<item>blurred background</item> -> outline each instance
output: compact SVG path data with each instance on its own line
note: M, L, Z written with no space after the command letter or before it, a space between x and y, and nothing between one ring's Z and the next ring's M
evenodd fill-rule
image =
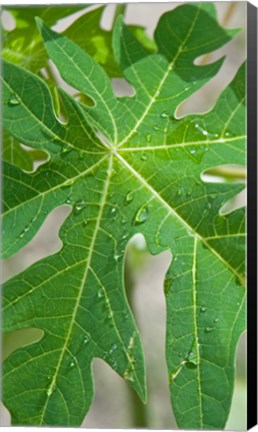
M95 397L91 408L82 426L89 428L129 428L176 429L177 427L171 410L165 356L165 299L163 293L163 280L170 261L170 254L165 252L157 256L152 256L148 253L144 239L141 235L132 238L127 248L125 278L128 299L141 333L147 368L148 402L144 405L124 381L103 361L96 358L93 365L95 384ZM217 76L183 104L177 112L178 116L194 113L205 112L211 108L221 92L233 78L238 68L246 57L246 2L214 2L217 10L219 22L225 27L242 29L235 39L219 50L198 60L202 64L207 63L226 55L224 63ZM3 275L4 281L42 258L57 251L62 246L57 232L70 210L67 206L62 206L51 212L33 240L19 252L3 264ZM231 430L246 430L246 338L243 334L239 342L236 361L236 380L232 406L226 429ZM159 18L163 13L176 7L181 3L172 2L168 3L149 3L127 4L124 11L125 23L145 26L148 36L152 37ZM41 330L29 329L3 337L3 357L7 356L17 348L40 338L42 334ZM202 179L215 182L224 181L245 181L245 174L241 167L233 167L235 175L229 177L206 175ZM102 17L101 26L107 30L111 29L116 12L117 4L107 4ZM58 22L54 29L58 31L64 30L79 16L99 5L92 6ZM227 212L245 204L245 191L227 204ZM113 79L113 85L117 94L122 95L128 91L123 79ZM2 405L1 410L1 426L10 426L10 417L8 412ZM2 12L3 25L7 28L16 25L8 12ZM58 82L67 89L69 88L54 69Z

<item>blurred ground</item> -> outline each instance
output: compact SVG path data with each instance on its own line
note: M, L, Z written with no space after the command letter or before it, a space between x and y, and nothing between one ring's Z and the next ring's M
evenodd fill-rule
M148 420L146 427L154 429L175 429L176 425L171 411L167 381L167 374L165 360L165 302L162 288L164 276L170 260L169 253L164 253L155 257L147 256L145 250L141 272L138 268L133 276L134 284L132 299L134 312L142 337L147 366L148 384L148 402L145 408ZM134 428L133 415L130 405L132 397L127 384L119 377L103 362L97 359L94 362L94 372L96 393L94 403L82 426L97 428ZM242 31L234 40L208 58L209 62L226 54L226 59L218 75L213 79L200 91L189 99L178 111L177 115L181 116L189 112L203 112L211 108L221 90L230 82L238 68L246 56L245 48L246 44L245 31ZM69 212L68 206L63 206L54 210L48 217L36 237L24 248L4 264L4 278L7 279L41 258L57 251L61 245L58 235L58 229ZM226 427L230 430L241 430L246 429L246 365L245 360L246 350L244 335L240 340L237 357L237 372L235 389L231 413ZM175 7L180 3L149 3L129 4L126 11L125 18L127 23L146 26L148 35L151 36L161 14ZM246 2L239 2L233 7L231 15L227 17L232 2L215 3L218 11L219 20L229 27L236 27L245 28ZM26 330L10 336L4 340L5 350L9 353L22 344L40 338L40 333ZM103 19L102 25L106 28L110 28L115 8L113 4L107 6ZM1 425L9 425L9 415L4 409L1 418ZM56 26L57 31L69 25L69 23L66 18ZM237 201L237 205L243 205L243 197ZM142 240L137 239L137 245L143 247ZM122 92L123 86L115 90ZM141 403L138 409L143 410Z

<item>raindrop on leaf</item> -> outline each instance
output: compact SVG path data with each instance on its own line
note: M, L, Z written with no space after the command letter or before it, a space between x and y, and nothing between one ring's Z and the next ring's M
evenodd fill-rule
M135 218L135 222L138 223L143 223L148 219L149 215L149 211L147 206L145 205L141 207L140 207L136 214Z
M64 188L69 187L73 185L75 181L75 179L72 179L64 183L61 187Z
M88 343L90 340L89 336L85 335L83 341L84 345L88 344Z
M117 211L117 209L118 208L114 207L111 209L111 213L113 216L116 215Z
M144 152L141 156L141 160L145 161L149 158L148 157Z
M63 148L62 146L61 153L62 154L68 153L73 149L69 146L64 146Z
M129 203L133 200L134 196L134 192L130 191L132 192L128 192L126 196L126 202Z
M8 103L11 106L16 106L20 104L20 102L16 95L14 95L14 94L10 96Z
M97 294L98 298L102 298L104 295L104 290L101 288L99 289Z
M205 332L209 333L210 332L214 331L215 329L215 327L211 327L209 326L205 328Z
M75 203L74 210L75 214L79 214L85 207L86 205L84 201L79 201Z

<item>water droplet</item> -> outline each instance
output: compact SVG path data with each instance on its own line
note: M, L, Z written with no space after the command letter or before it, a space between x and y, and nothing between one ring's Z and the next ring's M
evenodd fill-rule
M194 148L190 149L190 153L193 154L197 153L196 152L196 150L197 149Z
M150 135L149 133L146 137L147 142L150 143L152 139L151 133Z
M72 202L72 201L71 197L67 197L66 202L67 204L71 204Z
M183 194L184 190L182 187L178 189L177 194L179 196L181 196Z
M186 360L190 363L196 366L197 364L198 366L200 359L199 361L198 351L197 340L194 338L191 349L187 355Z
M148 219L149 215L149 211L147 206L145 205L141 207L140 208L137 212L135 218L135 222L138 223L143 223Z
M188 360L190 360L194 358L194 353L193 352L189 352L188 356L187 357Z
M84 220L82 224L85 228L88 224L88 221L86 220Z
M115 254L114 257L114 259L116 262L120 259L121 255L117 254Z
M209 135L208 131L201 126L197 123L196 122L195 127L202 135L207 136Z
M84 345L88 344L89 340L90 342L90 337L86 335L85 334L83 341Z
M161 113L160 117L163 119L165 119L169 117L169 113L165 112Z
M214 322L217 323L219 322L219 318L217 317L215 317Z
M78 201L77 203L76 201L74 208L74 212L75 214L79 214L86 206L85 202L83 201Z
M157 126L154 126L153 129L155 131L159 131L161 129Z
M192 190L190 187L187 191L187 195L190 196L192 192Z
M62 147L61 152L61 154L69 153L72 149L70 146L66 145L67 146Z
M110 348L109 353L110 354L112 354L117 348L117 344L113 343Z
M126 217L125 219L124 217L121 222L123 223L121 224L125 224L127 221Z
M75 180L76 179L72 179L66 182L60 187L65 188L72 186L74 184Z
M28 226L25 226L24 231L24 233L28 231L29 231L30 227L30 225L26 225Z
M226 137L230 137L231 135L231 134L228 130L225 134Z
M202 311L200 312L204 312L202 313L206 312L207 309L206 306L202 306L200 310Z
M126 202L129 203L133 200L134 196L134 192L130 191L132 192L128 192L126 196Z
M101 287L98 291L97 296L98 298L102 298L104 295L104 291Z
M47 390L47 396L50 397L52 395L56 388L56 385L54 384L55 385L51 385Z
M129 381L134 381L134 379L132 370L126 370L123 375L124 379L128 380Z
M210 332L214 331L215 329L215 327L211 327L209 326L205 328L205 332L209 333Z
M149 158L148 157L144 152L141 156L141 160L145 161Z
M9 99L8 104L11 106L16 106L20 104L20 102L18 98L15 94L12 94Z
M71 360L70 364L70 368L74 368L76 364L74 360Z
M115 216L117 212L117 208L115 207L114 206L111 210L111 214L114 216Z

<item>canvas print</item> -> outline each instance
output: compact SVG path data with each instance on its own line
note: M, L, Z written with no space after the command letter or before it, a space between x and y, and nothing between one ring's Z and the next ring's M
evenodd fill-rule
M2 245L4 282L2 288L2 408L1 425L168 429L219 429L242 430L246 428L246 243L245 205L246 169L246 52L247 2L187 2L153 3L136 4L18 5L2 7L2 70L3 204Z

